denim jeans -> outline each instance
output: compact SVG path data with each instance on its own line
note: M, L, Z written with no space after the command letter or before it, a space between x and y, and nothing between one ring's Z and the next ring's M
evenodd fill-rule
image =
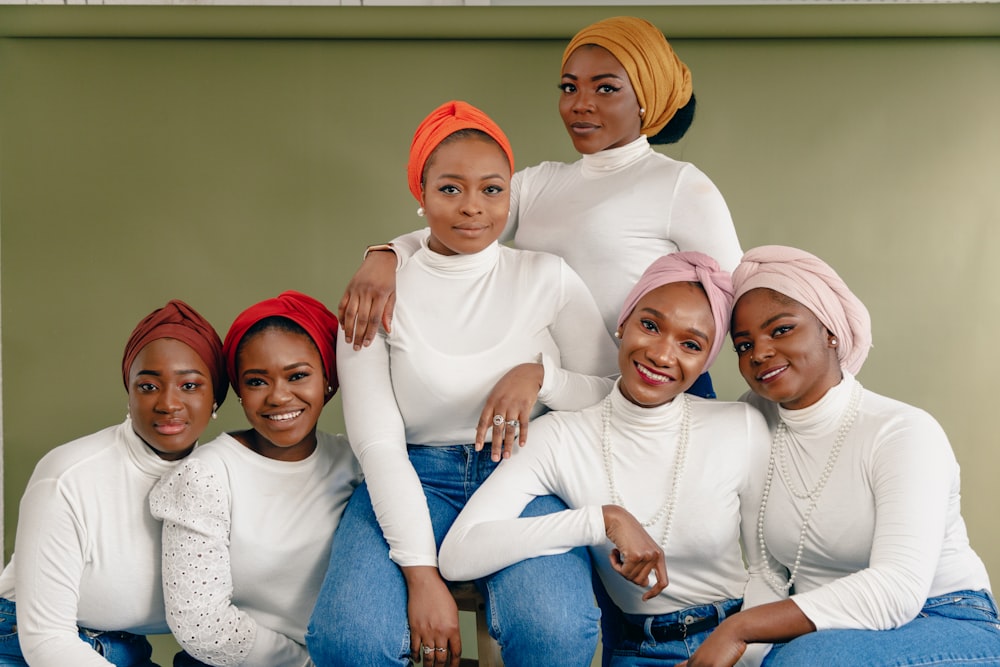
M964 667L995 667L1000 664L1000 628L995 600L988 591L958 591L947 595L930 598L914 620L898 628L887 630L824 630L804 635L784 644L775 644L763 663L764 667L802 667L820 664L836 667L894 667L960 665Z
M388 547L374 513L365 483L356 489L342 517L334 537L328 571L311 618L306 643L317 666L383 667L408 665L410 640L407 613L407 590L400 568L389 558ZM486 601L486 613L490 631L500 646L506 667L588 666L596 649L599 614L591 588L591 566L586 548L578 548L564 554L527 559L476 582ZM471 445L440 447L409 446L409 458L423 485L438 546L467 500L497 465L490 460L488 447L477 453ZM567 508L557 497L543 496L531 502L521 516L544 515Z
M730 599L704 605L700 605L661 615L638 615L618 612L619 625L611 636L605 638L603 649L612 667L662 667L675 664L688 659L710 634L714 627L673 641L657 642L650 631L654 627L684 623L687 617L700 618L715 617L720 624L725 618L739 611L742 606L742 599ZM626 625L642 628L645 636L641 641L630 639L625 630Z
M151 661L152 647L144 636L118 631L94 631L81 628L79 632L80 639L89 645L109 662L119 667L160 667ZM0 597L0 667L28 667L22 653L17 634L15 602Z

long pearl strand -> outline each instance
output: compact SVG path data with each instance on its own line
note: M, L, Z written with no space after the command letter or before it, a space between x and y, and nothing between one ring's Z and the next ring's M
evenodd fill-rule
M819 498L831 475L847 436L857 417L862 393L862 385L855 381L847 408L844 413L836 438L821 476L812 490L800 492L794 487L786 466L787 427L784 421L779 421L773 437L767 473L763 490L757 529L762 562L767 562L767 552L764 536L764 519L775 468L775 451L780 452L782 476L790 492L797 498L811 500L804 514L795 557L788 581L783 583L768 569L764 569L765 578L774 591L780 594L786 592L793 586L800 566L811 516L816 508Z
M678 397L681 401L682 415L680 432L673 467L673 477L670 491L657 513L649 521L639 521L644 528L652 527L665 518L659 544L665 546L672 524L678 493L680 479L685 466L690 435L691 412L689 398L685 393ZM602 445L605 470L607 475L611 497L614 503L624 508L625 505L616 487L610 435L610 425L612 413L612 398L609 394L603 402L602 419Z

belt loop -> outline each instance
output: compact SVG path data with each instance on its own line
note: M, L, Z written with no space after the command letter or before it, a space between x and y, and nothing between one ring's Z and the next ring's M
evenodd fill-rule
M644 621L643 625L643 629L646 641L655 641L655 638L652 633L652 626L654 618L653 616L647 615Z

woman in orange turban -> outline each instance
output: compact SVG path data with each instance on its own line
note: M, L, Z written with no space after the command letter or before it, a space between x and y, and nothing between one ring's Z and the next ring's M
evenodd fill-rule
M410 190L426 216L431 232L400 273L396 307L398 327L379 334L374 344L356 351L340 336L337 357L347 434L366 477L346 508L334 539L326 578L305 639L316 666L384 667L422 660L424 665L457 667L461 650L457 607L437 567L438 547L464 503L526 433L528 421L547 408L580 409L600 400L610 388L617 367L615 346L583 281L558 256L512 249L497 243L508 215L513 156L507 137L487 115L463 101L452 101L438 107L416 128L407 172ZM485 597L491 633L498 639L505 664L515 667L589 666L597 643L598 621L590 584L590 561L584 549L560 552L524 561L476 582ZM532 516L566 509L555 496L545 496L526 509ZM531 303L531 308L510 308L515 303Z

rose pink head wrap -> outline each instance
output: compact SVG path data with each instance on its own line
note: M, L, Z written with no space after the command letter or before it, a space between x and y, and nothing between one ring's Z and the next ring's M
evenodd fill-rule
M715 335L703 371L708 369L717 357L728 334L729 328L729 320L733 303L733 290L730 274L720 268L717 262L711 257L702 253L693 251L682 251L663 256L654 261L646 270L626 298L616 326L620 329L640 300L651 291L667 284L678 282L699 282L707 294L715 325Z
M407 170L409 187L411 192L418 202L422 201L422 178L427 161L439 145L449 136L460 130L471 129L482 131L494 140L505 153L512 175L514 167L514 160L511 146L506 136L497 124L482 111L463 101L449 101L431 112L419 125L412 140Z
M621 16L606 19L585 27L573 37L564 51L562 62L562 72L570 55L580 46L591 44L605 48L622 64L635 91L640 107L645 109L640 130L643 135L653 136L662 130L679 109L688 104L692 94L692 80L690 71L678 57L660 30L650 22L636 17Z
M207 320L183 301L170 299L165 306L154 311L140 321L131 334L125 346L122 363L122 370L125 387L129 389L129 374L132 364L143 348L152 341L164 338L176 339L192 348L204 362L209 369L213 386L214 399L217 406L221 406L228 392L228 382L226 374L226 367L219 335Z
M841 366L853 375L860 371L872 345L871 320L867 308L850 290L834 269L817 257L803 250L785 246L771 245L757 247L746 252L733 274L736 299L754 288L767 288L791 298L808 308L839 341L837 353Z
M268 299L249 307L237 316L227 333L223 347L228 370L234 391L239 395L240 389L237 373L237 351L242 340L249 329L258 322L269 317L283 317L301 326L307 333L317 348L322 360L327 381L333 391L328 393L326 400L331 398L338 387L335 350L338 327L337 317L319 301L303 293L289 290L274 298Z

